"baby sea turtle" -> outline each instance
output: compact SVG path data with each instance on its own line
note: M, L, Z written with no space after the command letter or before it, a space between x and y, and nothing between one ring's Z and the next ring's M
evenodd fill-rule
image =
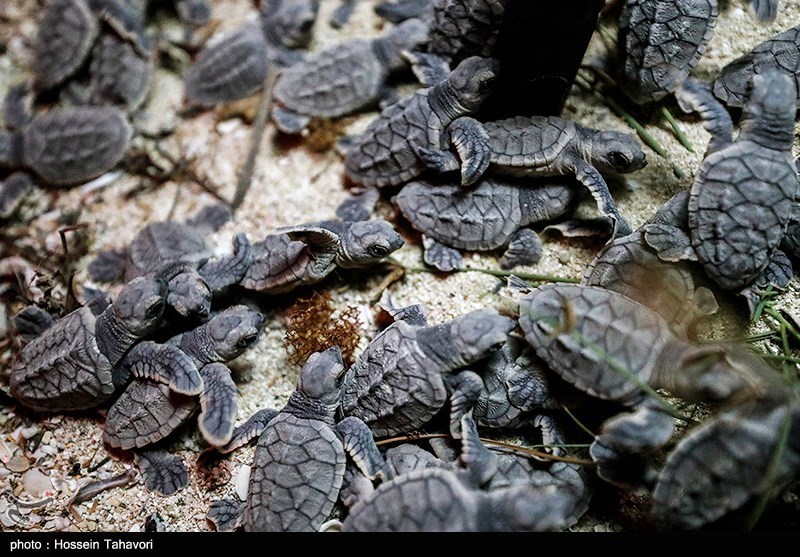
M263 88L271 59L280 62L287 56L286 51L306 46L311 38L311 29L315 20L318 7L318 0L280 0L261 2L261 18L257 21L250 21L202 50L194 63L184 75L186 96L191 102L204 106L211 106L244 98Z
M761 43L748 53L726 65L714 82L714 94L725 104L732 107L743 107L746 103L749 96L749 88L754 76L774 71L778 71L787 75L793 80L796 89L800 89L800 26L796 26L773 37Z
M423 426L444 406L449 394L451 409L450 419L451 435L460 437L459 426L461 416L471 408L483 387L480 376L464 368L485 357L504 343L507 335L515 326L514 321L491 308L471 312L439 325L427 325L422 317L414 323L399 319L377 335L345 375L342 408L344 416L355 416L367 423L377 437L383 437L412 431Z
M15 172L10 175L0 183L0 220L10 219L17 211L30 192L36 187L30 175L24 172Z
M408 19L417 18L427 22L431 21L433 12L434 0L402 0L388 1L380 2L374 6L374 13L386 21L397 24Z
M111 305L96 316L86 305L58 320L25 346L11 372L9 393L25 406L42 411L80 410L93 407L109 398L114 391L112 373L132 346L155 329L161 319L165 305L166 286L164 282L141 277L128 282Z
M616 225L616 235L625 235L631 232L629 225L619 212L601 173L629 173L643 168L647 163L646 156L637 140L628 134L587 128L569 120L552 116L534 116L530 117L516 117L482 124L489 135L491 169L498 173L515 176L540 177L563 175L572 175L589 190L602 213L612 219ZM443 160L437 163L429 151L427 161L431 167L441 171L447 170L451 165L444 161L453 154L434 154Z
M754 76L752 93L743 110L739 135L736 141L729 137L715 136L695 179L688 201L689 236L668 230L661 235L648 237L648 242L659 251L659 256L665 258L664 251L674 254L672 260L696 258L710 277L725 290L738 290L750 284L767 269L781 243L791 218L798 190L798 178L792 152L797 95L793 81L782 73L774 71ZM725 118L721 105L715 110L707 105L717 102L707 94L703 99L697 99L700 107L712 111L714 120L709 126L715 128L714 121ZM728 131L728 125L715 127Z
M417 19L411 19L393 28L382 36L371 40L358 38L340 43L312 55L303 61L284 70L276 83L273 98L272 118L280 130L286 133L298 133L307 126L312 117L337 118L377 104L379 100L387 98L395 92L386 83L390 75L408 67L408 61L400 54L404 51L416 49L427 36L427 25Z
M128 149L132 130L123 111L113 107L68 107L55 109L32 118L15 131L0 130L0 168L27 169L33 172L47 184L54 186L65 186L83 183L95 178L108 171L121 161Z
M209 234L218 229L230 219L230 210L224 203L203 208L195 217L183 223L172 221L159 221L148 224L136 236L129 246L122 250L101 251L89 266L89 273L93 280L101 282L120 282L139 276L161 276L169 281L168 304L182 316L207 316L210 312L212 295L219 293L242 278L250 263L250 246L245 234L238 234L234 240L234 250L232 254L215 257L206 239Z
M463 416L460 429L464 431L462 452L459 458L464 468L455 470L434 467L413 471L382 483L369 498L353 507L341 526L342 531L390 531L401 532L424 531L556 531L565 529L572 502L571 496L555 483L539 486L531 482L515 482L507 487L483 491L481 487L491 480L497 469L497 462L479 438L474 423L469 416Z
M521 300L519 324L535 352L560 377L580 390L598 398L615 401L634 409L634 413L621 415L606 422L590 449L590 454L598 465L598 475L611 482L621 482L615 462L627 457L644 453L667 443L674 429L673 417L659 399L653 397L653 389L663 388L678 397L692 401L720 402L755 392L763 383L749 365L751 355L714 346L695 346L675 335L660 315L626 296L599 287L567 284L547 284L533 290Z
M114 33L103 33L97 40L91 54L89 70L90 79L89 86L89 105L110 105L123 107L129 113L136 111L144 102L149 92L154 63L150 55L143 56L133 44Z
M467 116L477 111L492 90L498 70L498 62L478 57L470 57L462 62L442 81L420 90L385 109L378 118L371 123L363 133L347 142L344 161L346 176L356 184L379 187L399 184L410 180L425 172L429 166L421 156L425 150L448 154L447 162L439 165L440 170L453 170L461 168L461 184L473 184L488 166L488 137L479 122ZM458 157L446 151L451 145L457 149ZM416 64L423 65L427 62L418 57Z
M348 455L369 479L381 479L387 475L385 463L367 426L356 418L350 417L336 423L335 416L341 400L344 367L339 347L312 354L301 370L296 389L280 412L267 412L268 421L258 418L259 427L252 427L252 419L237 429L232 444L238 446L250 438L259 437L252 464L247 501L243 503L228 498L212 504L207 517L220 530L230 530L241 527L249 531L317 531L332 510L342 484Z
M442 57L454 66L470 56L492 57L505 13L508 0L434 0L433 5L433 12L430 35L427 45L427 52Z
M718 13L717 0L626 0L619 22L620 86L633 101L642 104L660 100L678 89L705 52L714 30Z
M779 0L749 0L750 9L760 21L765 22L773 21L776 19L778 10Z
M257 341L264 324L264 315L238 304L215 314L209 321L190 331L174 337L162 345L149 341L140 343L128 354L115 374L114 383L123 386L132 374L136 377L109 409L103 435L104 442L110 446L126 450L143 447L156 443L170 434L196 411L198 393L200 407L199 428L204 438L213 446L223 446L231 439L237 408L237 389L225 363L239 356Z
M351 269L368 267L379 262L402 246L404 241L388 221L378 219L365 221L342 221L334 220L278 229L276 234L267 235L262 241L252 244L252 261L239 284L248 289L271 294L289 291L299 286L317 283L325 278L336 268Z
M509 269L519 265L533 265L540 260L542 249L537 233L527 227L533 224L554 219L562 215L571 207L576 196L574 186L562 183L544 183L540 185L524 187L507 179L486 177L469 190L454 184L441 185L426 181L417 181L407 184L392 200L416 230L422 232L425 249L425 262L442 271L451 271L461 266L462 258L457 249L476 251L505 250L499 262L502 269Z

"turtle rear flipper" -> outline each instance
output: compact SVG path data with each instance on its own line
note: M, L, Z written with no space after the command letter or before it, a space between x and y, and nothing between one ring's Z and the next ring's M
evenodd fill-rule
M369 219L380 196L380 194L377 188L367 188L360 192L352 194L338 206L335 213L338 218L346 222L363 221Z
M649 224L644 227L644 237L647 244L658 252L657 253L660 260L668 262L691 261L698 261L697 255L692 245L690 237L684 232L676 227L658 224Z
M507 270L522 265L535 265L541 259L542 253L542 244L538 234L530 229L524 228L515 232L512 236L505 252L499 261L500 268Z
M45 310L35 305L30 305L19 311L14 317L14 327L24 343L28 343L42 334L45 330L56 322L55 317Z
M267 424L278 414L278 410L272 409L264 409L257 412L253 415L243 424L234 429L232 436L228 443L224 446L218 448L219 452L224 454L229 453L257 438L261 435L266 428Z
M115 283L124 282L129 255L127 248L122 250L108 250L100 251L97 256L89 265L88 269L90 277L93 281L105 283Z
M418 52L413 52L405 51L402 54L410 64L415 75L420 82L425 87L431 87L446 80L451 70L449 62L437 55Z
M463 259L459 251L438 242L424 235L422 236L424 252L423 257L425 263L443 272L450 272L459 269L463 264Z
M126 384L129 376L157 381L169 386L172 391L184 395L198 395L203 391L204 385L203 379L194 362L187 354L177 347L169 344L160 344L150 341L146 341L138 344L131 349L120 366L114 373L115 384L119 386Z
M751 283L744 288L740 290L739 294L747 300L751 318L754 317L757 308L769 290L780 292L785 290L794 274L793 269L792 262L784 252L778 249L774 252L766 269Z
M210 232L217 231L231 219L232 213L228 204L224 203L217 203L203 207L194 217L186 221L186 224L191 227Z
M300 134L309 124L312 118L297 113L282 107L276 107L272 108L271 115L272 119L278 129L285 134L295 135Z
M238 501L231 498L227 498L216 501L212 503L207 514L207 520L213 524L217 531L224 532L236 530L242 526L246 502Z
M203 378L204 387L200 396L200 404L201 410L198 422L199 428L204 438L212 445L217 447L226 445L230 441L234 431L233 425L238 409L237 388L231 377L229 368L221 362L206 365L199 370Z
M146 490L165 496L173 494L187 486L189 481L188 471L182 459L161 449L156 449L135 454L134 459L144 478Z

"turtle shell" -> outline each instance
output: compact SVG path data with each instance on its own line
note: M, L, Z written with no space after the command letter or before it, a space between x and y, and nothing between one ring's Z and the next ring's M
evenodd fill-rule
M124 157L133 131L122 110L111 107L68 107L51 111L34 118L23 130L23 156L25 165L51 185L67 185L85 182L97 177L114 167Z
M166 384L140 379L132 382L109 409L103 434L103 441L110 446L125 450L143 447L157 442L169 435L190 417L197 408L196 398L178 394L171 391Z
M713 154L704 160L695 179L689 199L689 221L692 244L707 274L724 289L735 290L753 281L765 269L782 240L791 216L798 184L797 174L791 153L762 148L754 143L741 140L727 148Z
M447 391L441 374L422 350L416 340L417 329L399 320L376 336L352 367L346 373L343 384L342 409L344 415L358 417L368 425L376 437L388 436L417 429L431 419L444 404L447 398Z
M484 123L484 127L489 134L491 142L491 162L497 171L505 174L546 176L558 173L549 168L558 160L560 154L577 136L576 126L573 122L557 117L536 116L530 117L519 116L502 120Z
M724 67L714 83L714 94L722 101L729 106L736 107L743 107L749 95L748 88L754 74L760 74L777 69L789 75L795 82L796 87L800 91L800 26L796 26L765 41L756 46L752 51L733 61Z
M376 55L372 47L373 40L355 39L325 50L308 58L303 62L290 67L283 71L275 87L274 97L278 103L295 112L307 116L332 118L349 114L376 102L380 95L380 90L387 72Z
M712 36L718 14L717 0L628 0L624 5L619 24L619 39L622 74L621 85L634 102L645 103L659 100L676 90L685 80L704 53Z
M250 22L202 51L195 63L188 70L184 79L187 99L199 104L209 106L240 99L250 96L263 86L267 75L269 46L257 22Z
M346 457L343 445L329 424L321 420L303 418L284 412L274 418L260 437L254 454L246 508L244 516L244 529L250 531L317 531L330 513L338 497L345 471Z
M41 411L79 410L93 407L107 399L113 393L114 387L112 381L110 361L99 351L95 336L95 317L88 307L82 307L59 320L24 347L17 362L12 369L10 379L10 394L26 406Z
M192 227L182 223L171 221L160 221L149 224L140 231L131 243L130 250L130 258L136 270L141 274L155 273L165 265L176 263L198 263L212 255L203 237Z
M84 63L99 32L98 21L84 0L51 0L39 25L37 39L34 47L33 70L37 87L43 89L50 88L60 84L76 72Z
M433 19L428 44L428 52L444 57L454 66L464 59L474 55L488 57L492 55L508 1L504 0L439 0L434 3Z
M479 498L465 487L452 472L440 469L431 468L411 472L380 485L369 498L352 509L342 525L342 531L364 532L387 531L393 532L440 531L478 531Z
M546 284L532 291L521 300L519 323L527 340L548 366L570 384L595 397L633 404L644 396L642 389L630 379L632 375L640 382L646 383L659 369L661 354L667 346L677 340L661 316L630 298L603 288L568 284Z
M501 248L507 244L511 236L520 228L536 222L552 219L564 213L575 196L573 188L559 184L545 184L526 188L488 178L481 181L476 187L467 189L459 185L438 185L422 181L408 183L393 200L415 229L441 243L459 249L485 251Z
M153 69L152 61L141 56L130 42L125 41L111 33L104 33L93 49L90 67L91 83L91 101L93 105L111 104L119 106L130 112L135 111L144 101L148 93Z

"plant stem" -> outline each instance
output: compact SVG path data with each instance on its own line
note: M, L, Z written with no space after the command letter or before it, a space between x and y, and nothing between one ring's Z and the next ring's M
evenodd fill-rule
M585 432L593 439L597 436L587 427L572 413L570 409L565 406L562 406L563 409L572 420Z
M662 113L672 129L679 142L691 153L695 153L693 146L689 140L685 135L680 125L680 124L666 107L662 107Z

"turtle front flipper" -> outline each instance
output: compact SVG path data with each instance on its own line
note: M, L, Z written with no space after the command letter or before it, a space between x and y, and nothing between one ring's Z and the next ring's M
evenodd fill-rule
M261 436L267 425L274 417L278 415L278 410L272 409L262 409L254 414L243 424L234 429L231 438L227 444L218 448L219 452L225 454L229 453L245 445L251 441Z
M460 117L452 122L447 129L451 144L455 147L461 161L461 186L467 186L474 184L486 171L491 161L491 139L488 132L480 122L470 117Z
M684 232L678 228L672 226L659 224L648 224L643 227L645 242L652 248L656 250L659 259L666 262L693 261L698 261L697 255L692 245L690 237Z
M480 439L475 423L471 416L465 414L461 419L460 428L463 432L461 453L458 460L465 468L463 477L471 484L476 487L483 486L490 481L497 471L497 460Z
M451 436L456 439L461 439L463 434L462 427L462 418L468 415L479 399L481 394L484 390L484 384L482 379L477 373L468 370L464 370L454 374L448 374L444 376L445 382L448 387L451 391L450 396L451 413L450 414L450 425L449 427Z
M199 274L205 282L213 295L218 295L234 284L238 283L243 279L249 268L253 258L251 245L245 233L238 233L233 240L233 254L212 259L203 264L198 271Z
M89 265L88 269L91 279L97 282L108 283L118 283L124 281L129 255L127 248L122 250L107 250L101 251Z
M424 251L423 258L425 263L443 272L450 272L459 269L463 264L463 259L459 251L453 248L446 246L427 236L423 235L422 238Z
M340 4L333 12L329 20L330 25L334 28L339 29L345 26L350 20L357 4L357 0L340 0Z
M146 341L134 346L128 353L123 361L113 372L114 382L118 388L127 384L130 377L153 380L168 385L173 392L189 396L198 395L203 391L204 382L193 360L184 352L176 346Z
M597 204L598 208L602 213L610 218L615 224L614 237L626 236L632 232L632 230L626 219L620 214L615 202L609 192L607 184L599 172L589 164L581 159L577 159L575 166L575 173L577 180L587 188Z
M211 8L210 3L206 0L178 0L176 7L180 20L188 27L202 27L209 23L211 16Z
M335 264L335 259L339 249L340 243L339 235L323 227L311 225L300 225L300 226L281 228L277 232L285 234L292 240L304 243L307 247L310 260L305 273L307 279L313 280L327 276Z
M432 87L446 80L451 72L451 68L449 62L443 58L434 54L404 51L402 54L410 64L413 72L423 87Z
M187 486L189 482L188 470L182 459L162 449L155 449L135 454L134 459L135 463L142 473L145 481L145 486L148 491L165 496L171 495Z
M714 96L709 85L689 77L675 93L675 97L681 109L686 113L696 112L701 116L704 128L710 133L711 138L704 157L721 149L733 142L733 124L730 114Z
M0 130L0 168L12 168L21 166L22 160L22 135L18 132L11 132L4 130Z
M526 227L515 232L511 237L505 252L499 261L500 268L507 270L522 265L535 265L541 259L542 253L542 244L538 234L534 231Z
M389 478L391 474L381 453L375 444L372 432L368 426L360 419L352 416L342 419L334 428L343 443L344 449L365 476L373 481L377 479L383 480Z
M674 430L674 418L662 407L651 399L647 400L632 412L615 417L603 424L602 431L595 439L589 450L592 460L596 463L598 476L615 485L631 485L641 481L642 477L630 477L631 471L627 465L631 461L652 450L662 446L668 442ZM639 476L640 470L635 473Z
M368 187L362 191L351 195L337 207L335 214L340 219L346 222L365 221L369 219L380 196L378 189L373 187Z
M31 109L31 103L33 96L32 91L28 83L21 83L10 87L3 101L3 115L6 129L17 130L22 128L32 120L34 115Z
M223 363L212 363L201 368L200 373L203 377L204 388L200 396L200 404L201 410L198 422L201 433L209 444L219 447L227 444L231 440L234 430L233 424L238 410L238 403L237 398L238 390L231 377L230 370Z
M374 7L375 14L389 22L397 24L408 19L424 17L428 11L432 8L432 4L431 0L396 0L393 2L385 1L378 4Z
M193 218L186 220L186 225L203 232L209 232L218 231L225 224L230 221L232 215L230 207L225 203L221 202L203 207Z
M244 511L248 503L230 498L226 498L212 502L206 517L209 522L220 532L234 531L243 525Z
M771 22L775 20L777 16L778 6L778 0L750 0L750 9L755 15L760 22Z
M295 135L300 134L309 124L312 118L297 113L286 108L277 106L272 109L271 114L272 119L278 129L285 134Z

